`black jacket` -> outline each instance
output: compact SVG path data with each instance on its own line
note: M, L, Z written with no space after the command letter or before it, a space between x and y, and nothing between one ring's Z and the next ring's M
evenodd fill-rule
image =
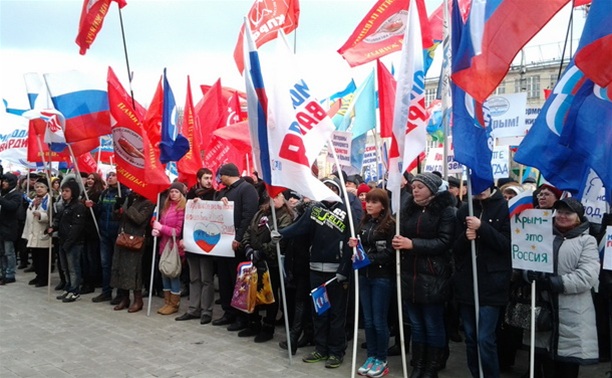
M234 201L234 225L236 233L234 240L241 242L244 236L244 234L250 222L258 210L258 204L259 200L257 191L254 186L250 184L241 178L228 187L227 187L216 193L215 198L217 200L225 197L230 201Z
M85 239L86 217L87 207L77 199L73 199L69 202L64 204L63 209L59 212L54 220L53 227L54 230L58 230L59 241L65 250L70 250L75 244L83 243Z
M386 232L380 231L380 223L378 218L370 218L365 224L361 225L358 234L365 251L371 264L364 268L360 269L359 273L365 275L369 278L392 278L395 274L395 253L391 243L393 237L395 232L395 222L391 222Z
M481 225L476 237L477 270L479 285L479 300L481 306L501 306L506 305L508 301L510 281L512 272L511 255L510 222L507 203L499 191L495 191L490 198L482 201L474 200L474 216L481 218ZM456 271L453 281L456 299L459 303L468 304L474 304L471 253L471 243L466 237L466 226L465 219L468 214L468 205L466 202L457 213L457 237L453 249Z
M455 226L455 211L452 196L447 190L437 194L427 207L421 207L415 203L411 194L402 204L400 219L400 234L411 239L413 243L413 250L401 250L401 276L403 297L414 303L441 303L448 299L450 292L451 266L451 249Z
M17 186L17 177L11 173L6 173L2 178L9 184L8 188L0 193L0 239L7 241L16 241L21 235L19 231L18 213L22 200L22 195Z

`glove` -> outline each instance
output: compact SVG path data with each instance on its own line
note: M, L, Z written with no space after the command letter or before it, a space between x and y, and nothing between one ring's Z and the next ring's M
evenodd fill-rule
M162 224L157 221L154 221L152 227L154 230L161 231L162 227L163 227Z
M263 260L264 258L263 254L258 250L254 250L252 247L248 246L245 248L245 252L246 258L254 262L257 262Z
M279 243L279 242L282 238L282 236L278 231L272 230L270 235L272 244L275 245Z
M348 278L345 276L339 273L336 273L336 279L338 283L342 283L347 281Z
M540 282L545 280L546 278L546 274L542 272L538 272L529 270L525 271L523 271L523 278L526 282L530 284L534 281L538 281Z
M563 293L564 291L564 287L562 278L558 276L550 276L552 277L547 277L544 281L545 283L545 287L554 293Z

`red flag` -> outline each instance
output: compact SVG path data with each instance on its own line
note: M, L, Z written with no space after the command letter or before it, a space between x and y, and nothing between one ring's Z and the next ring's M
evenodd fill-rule
M209 146L212 142L212 133L219 128L225 126L227 110L227 101L223 99L221 83L221 79L218 79L212 87L207 91L202 99L198 103L195 108L195 113L200 126L201 136L200 134L201 148L207 152Z
M241 105L242 101L246 102L246 94L233 88L222 86L221 89L221 96L225 105L226 103L226 120L225 125L229 125L234 123L243 121L247 119L246 113L242 111ZM214 85L200 85L200 87L204 96L212 89Z
M143 126L143 150L146 157L144 166L145 168L145 177L147 182L167 187L170 183L165 171L165 165L160 162L160 153L159 144L161 141L161 128L163 109L163 95L162 80L160 79L155 93L144 119Z
M141 120L145 115L145 110L129 96L109 66L107 81L110 111L112 120L113 141L117 166L117 175L120 182L151 201L156 202L158 193L167 188L169 181L162 168L160 167L150 173L153 178L148 177L145 173L150 154L147 152L151 151L150 142L147 135L143 129ZM159 157L153 154L153 158Z
M226 140L239 148L243 150L247 150L251 148L251 142L250 135L249 126L247 121L243 121L215 130L212 134L222 139Z
M41 162L49 160L49 153L50 149L48 144L44 142L45 131L47 128L47 122L41 118L37 118L29 120L28 144L28 160L31 162ZM83 154L91 151L99 146L99 138L91 138L78 141L79 142L69 143L76 157ZM67 148L62 152L52 152L51 157L51 161L62 161L69 162L71 161L69 148ZM39 138L42 145L42 151L40 150L37 138Z
M200 131L199 124L196 120L189 77L188 75L186 102L184 110L183 119L181 130L188 141L191 148L177 163L178 179L189 187L195 185L197 181L196 175L198 170L203 167L201 152Z
M79 169L79 171L89 173L98 172L98 167L96 162L92 157L91 153L88 152L77 157L77 165Z
M282 29L286 35L297 28L300 10L298 0L256 0L250 10L248 15L249 27L252 32L257 48L265 43L274 39L277 37L277 31ZM234 52L234 58L240 73L244 71L243 42L245 28L243 23L241 28L237 43Z
M99 0L95 1L89 0L84 0L79 24L78 33L75 42L80 48L79 54L84 55L94 41L98 33L101 29L106 15L110 6L111 0ZM120 9L122 8L127 4L125 0L113 0L118 3Z
M444 4L444 0L437 9L433 11L429 18L429 22L432 40L435 41L443 41L443 32ZM464 20L466 20L469 9L470 4L470 0L458 0L460 9L462 15ZM452 5L449 7L452 8Z
M378 0L345 43L338 51L350 65L354 67L374 60L393 52L401 50L404 33L406 26L406 16L410 0ZM424 0L416 0L422 31L423 48L428 49L433 45Z
M208 167L211 171L216 172L221 165L230 162L235 163L240 173L246 170L245 158L249 152L240 149L231 143L218 137L213 136L208 148L204 157L204 166Z
M391 137L392 135L393 115L395 99L396 86L397 84L395 79L383 63L377 60L377 72L380 118L380 134L382 138Z

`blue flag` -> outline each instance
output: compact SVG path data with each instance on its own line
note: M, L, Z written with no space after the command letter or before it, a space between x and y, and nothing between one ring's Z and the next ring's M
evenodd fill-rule
M166 70L165 68L163 82L164 87L163 96L163 109L161 131L161 141L159 145L160 149L160 161L165 164L171 161L178 161L188 152L190 148L188 140L178 132L177 124L177 111L175 99L172 91L167 79Z
M361 242L362 241L358 239L358 243L356 248L356 252L353 259L353 269L360 269L367 266L371 264L371 262L366 253Z
M493 174L491 164L493 140L491 136L490 119L482 104L477 102L459 87L453 84L452 93L453 125L452 129L455 160L471 169L470 179L473 193L480 193L493 184ZM462 62L455 60L456 57L460 57L465 54L458 53L461 41L463 24L458 4L456 0L453 3L452 54L453 58L452 67L453 72L461 68Z
M326 282L311 291L311 294L315 310L317 315L321 315L330 309L331 305L328 298L326 287Z
M539 169L546 180L560 189L569 191L581 199L585 182L591 169L595 171L604 184L608 201L612 200L612 129L612 92L608 82L608 88L602 87L593 80L602 71L592 72L591 66L609 67L609 60L602 64L599 60L610 54L612 46L600 43L612 37L612 10L608 1L594 0L591 6L575 57L568 66L547 100L533 126L519 147L515 157L516 161ZM594 53L584 54L589 51Z

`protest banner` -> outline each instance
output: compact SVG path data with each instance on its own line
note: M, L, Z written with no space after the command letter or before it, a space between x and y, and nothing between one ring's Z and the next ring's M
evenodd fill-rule
M604 237L604 241L605 245L604 249L603 268L603 269L608 270L612 270L612 226L607 226L606 233Z
M430 148L427 154L425 163L424 172L432 172L434 171L443 172L443 156L444 152L442 148L435 147L437 148ZM454 150L449 150L447 158L448 170L448 174L459 174L463 173L463 166L459 163L454 160Z
M351 152L352 136L352 132L338 131L334 131L331 136L331 139L339 161L340 165L350 167L351 165ZM327 157L327 161L332 162L334 161L331 151L328 151Z
M234 220L233 222L234 204L231 200L226 207L222 201L210 201L200 200L198 201L188 200L185 210L185 220L183 230L183 240L186 251L198 254L225 257L234 257L234 252L231 246L235 236Z
M493 96L489 97L485 103L485 107L489 108L489 113L491 117L491 135L495 138L522 136L526 135L525 113L527 94L523 93L508 94Z
M496 179L509 177L510 155L508 146L495 146L492 153L492 157L491 164L494 178Z
M512 267L516 269L529 270L549 273L553 273L553 239L554 239L552 227L553 221L553 214L551 210L533 209L527 209L516 215L511 218Z

